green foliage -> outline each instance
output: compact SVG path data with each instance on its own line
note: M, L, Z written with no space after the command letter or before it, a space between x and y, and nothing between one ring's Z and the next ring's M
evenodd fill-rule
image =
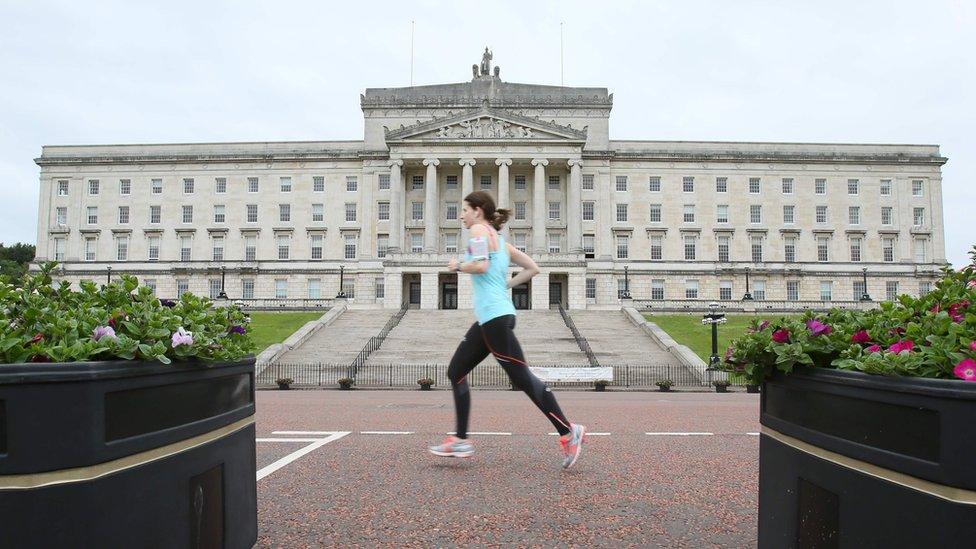
M121 275L117 281L100 288L90 281L82 282L80 291L73 291L67 281L53 286L51 274L57 263L50 262L43 265L38 273L23 277L15 284L5 277L0 279L0 324L5 328L0 334L0 363L93 361L100 360L145 360L169 363L174 360L233 361L253 353L254 345L247 331L248 318L236 307L213 308L210 300L187 293L178 301L164 304L133 276ZM182 345L175 336L181 329L191 335ZM95 330L115 332L99 338Z

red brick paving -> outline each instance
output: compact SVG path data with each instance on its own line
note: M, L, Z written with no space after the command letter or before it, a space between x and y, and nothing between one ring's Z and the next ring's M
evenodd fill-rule
M558 392L559 403L571 420L586 424L592 432L612 432L610 436L591 436L575 469L562 471L556 437L545 434L554 430L522 392L474 390L470 431L511 431L514 436L473 436L477 455L466 460L437 458L424 450L454 428L453 403L448 391L326 391L260 391L257 396L257 437L292 437L305 435L272 435L272 431L352 431L350 435L317 449L258 482L259 547L340 546L344 547L577 546L755 547L756 543L758 469L758 437L744 434L758 431L758 395L699 393L632 393ZM258 442L259 468L306 444ZM648 436L644 432L709 432L716 436ZM363 435L367 431L415 431L413 435Z

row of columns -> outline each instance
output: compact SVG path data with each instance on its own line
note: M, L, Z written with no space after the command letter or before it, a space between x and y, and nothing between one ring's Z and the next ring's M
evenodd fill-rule
M547 253L546 230L548 204L546 200L547 179L545 170L550 161L544 158L535 158L530 161L534 167L533 186L533 225L531 249L535 253ZM438 158L428 157L421 161L426 168L425 184L424 247L426 253L437 253L439 189L437 175L437 169L441 162ZM567 198L567 247L570 253L578 253L582 251L581 226L575 220L581 219L581 173L582 163L581 159L570 159L567 164L570 169ZM403 226L404 216L405 187L402 175L403 159L394 159L389 162L391 191L390 212L392 223L390 234L391 247L399 250L404 240ZM498 208L510 208L509 190L510 186L509 168L512 164L511 158L499 158L494 161L498 169ZM461 196L466 196L473 191L473 168L477 162L474 158L461 158L458 164L462 167ZM460 246L465 246L468 238L468 231L462 227Z

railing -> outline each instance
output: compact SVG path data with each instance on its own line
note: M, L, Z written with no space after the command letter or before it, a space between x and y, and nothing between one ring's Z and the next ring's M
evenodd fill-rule
M580 333L568 312L563 308L562 304L557 304L558 310L566 325L570 330L574 337L581 351L585 353L590 364L590 366L599 367L600 365L595 355L592 351L588 342Z
M387 322L378 334L370 338L366 344L348 368L348 377L356 379L359 370L366 362L371 353L380 348L386 337L400 322L408 309L408 305L404 304Z
M279 310L292 311L316 311L329 309L335 305L335 298L321 298L317 299L307 298L286 298L284 299L272 298L267 299L231 299L232 302L239 305L242 310L263 311Z
M718 303L718 309L723 312L801 312L806 310L821 311L826 311L833 308L850 309L858 309L873 308L878 306L878 302L805 300L801 301L769 300L753 300L749 301L735 300L722 300L690 299L676 300L632 299L632 305L636 310L658 312L709 312L709 303Z
M451 386L447 373L448 364L363 364L359 366L354 385L365 388L418 388L418 379L429 378L434 380L434 386L447 388ZM710 386L709 380L701 380L695 373L680 365L656 364L624 364L611 366L614 372L610 387L655 389L657 381L670 380L674 387L701 388ZM340 378L349 377L349 364L305 363L279 363L270 365L257 375L256 384L262 387L274 387L278 378L291 378L295 387L336 387ZM501 389L511 389L511 383L505 371L496 363L487 363L477 366L465 379L473 387ZM555 387L593 387L593 382L551 382L546 384ZM591 367L587 364L570 365L566 364L550 365L532 364L541 367ZM744 380L737 376L728 376L732 385L744 386Z

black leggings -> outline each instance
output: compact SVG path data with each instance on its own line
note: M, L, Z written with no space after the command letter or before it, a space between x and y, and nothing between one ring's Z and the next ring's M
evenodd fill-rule
M476 322L471 326L452 357L447 374L452 383L457 419L457 437L466 439L470 406L470 392L466 377L490 352L506 372L515 388L523 390L546 416L561 435L569 433L570 422L561 411L551 390L529 370L519 343L514 334L515 315L504 315L493 319L481 326Z

